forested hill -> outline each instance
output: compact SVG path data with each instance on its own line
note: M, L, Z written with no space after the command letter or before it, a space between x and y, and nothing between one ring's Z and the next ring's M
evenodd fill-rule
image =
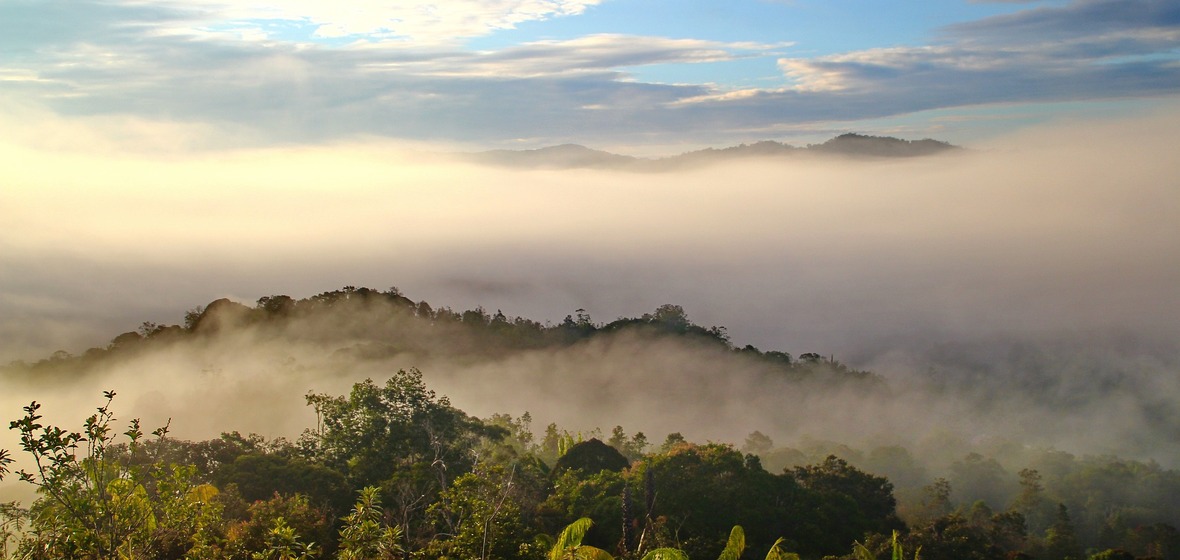
M791 380L815 380L837 385L849 381L872 384L881 381L871 373L850 368L832 357L809 351L796 356L780 350L764 351L748 344L738 348L732 343L724 327L704 327L691 322L682 306L668 304L641 315L599 324L580 308L555 325L478 308L462 311L410 299L395 288L383 291L349 286L299 300L286 295L264 296L251 306L223 298L185 312L182 324L143 323L137 330L116 335L107 346L92 348L76 356L63 350L35 363L14 362L3 369L7 376L76 375L110 361L179 344L249 332L258 339L310 343L337 356L363 360L376 360L403 354L426 360L442 357L470 361L503 358L517 352L555 350L619 335L665 341L733 359L748 368L756 364L763 373Z
M637 560L730 558L950 560L1180 560L1180 471L1111 455L1083 456L998 436L1015 407L966 400L952 385L921 393L815 353L791 354L732 344L723 327L698 326L676 305L602 324L579 309L555 325L478 309L459 312L410 299L398 291L347 287L303 299L267 295L251 306L222 299L188 311L181 325L144 324L101 348L6 367L3 381L13 437L0 444L0 491L30 482L39 491L22 504L0 500L0 559L112 558L237 560L394 558L535 560L573 558ZM61 418L88 418L63 426Z

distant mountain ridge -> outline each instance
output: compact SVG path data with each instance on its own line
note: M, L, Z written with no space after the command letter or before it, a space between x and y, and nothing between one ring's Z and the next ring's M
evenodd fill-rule
M467 158L475 162L512 167L543 168L617 168L635 165L644 160L638 158L592 149L578 144L564 144L560 145L528 150L496 150L467 154Z
M893 137L846 133L822 143L799 147L776 141L765 141L722 148L708 148L661 158L640 158L603 151L576 144L567 144L527 150L495 150L462 154L465 159L476 163L515 168L538 169L614 169L640 171L668 171L754 157L773 158L805 155L840 156L858 158L903 158L927 156L963 149L958 146L934 139L906 140Z

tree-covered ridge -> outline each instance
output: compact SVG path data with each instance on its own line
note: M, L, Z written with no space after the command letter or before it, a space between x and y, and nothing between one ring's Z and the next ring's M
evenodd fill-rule
M61 373L75 375L98 363L173 344L247 330L262 339L283 339L324 345L325 350L356 359L378 359L403 352L424 358L436 355L481 359L530 350L561 348L619 333L659 338L674 338L699 347L710 347L756 363L782 377L792 379L821 378L825 384L847 381L878 382L871 373L853 369L831 357L808 351L797 356L781 351L763 351L749 344L739 348L732 343L724 327L704 327L691 322L682 306L667 304L641 316L620 318L607 323L596 322L581 308L554 325L520 317L509 317L499 311L491 314L481 307L462 311L409 299L394 287L384 291L348 286L299 300L285 295L263 296L252 307L223 298L186 312L182 324L165 325L146 321L135 331L120 334L104 347L94 347L76 356L64 351L34 363L11 363L2 370L7 375L20 377Z
M882 447L866 455L847 449L851 461L831 454L818 461L771 472L760 457L721 443L693 444L674 432L659 447L616 426L606 442L548 425L540 438L534 435L529 414L475 419L426 387L419 372L403 369L382 383L364 380L345 395L309 393L305 399L318 418L295 442L229 433L205 442L170 438L167 425L146 435L136 419L122 425L115 413L113 391L78 430L44 424L39 403L32 403L9 427L19 433L26 466L9 473L10 453L0 451L0 473L39 486L39 497L32 505L6 504L0 510L4 558L502 558L539 559L593 556L600 558L761 558L765 551L777 558L899 558L954 559L1179 558L1180 536L1174 525L1180 506L1180 473L1152 465L1107 458L1078 458L1049 451L1019 473L1016 491L978 500L961 489L990 476L1003 483L1002 469L985 457L968 456L952 469L954 477L929 480L920 499L902 508L889 478L852 465L867 460L897 467L906 451ZM774 444L755 432L744 445L769 457Z

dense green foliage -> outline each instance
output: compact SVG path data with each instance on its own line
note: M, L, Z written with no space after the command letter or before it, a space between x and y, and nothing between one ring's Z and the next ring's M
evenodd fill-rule
M773 474L757 458L723 444L698 445L674 439L661 451L646 450L633 462L595 438L571 446L553 470L538 458L544 446L532 440L526 424L501 414L494 423L470 417L427 389L416 371L399 371L381 386L368 380L355 384L348 396L308 395L319 421L295 443L229 434L203 443L174 440L163 427L147 438L134 419L125 432L116 433L112 391L78 432L42 423L38 402L26 406L24 416L11 423L34 467L14 474L39 488L40 498L26 510L9 503L3 509L4 558L289 558L717 558L736 560L769 550L767 558L790 558L993 559L1023 557L1045 560L1096 558L1178 558L1180 534L1168 523L1128 524L1127 519L1144 513L1105 498L1107 518L1097 533L1081 534L1067 504L1058 501L1042 530L1030 531L1028 521L1051 499L1037 470L1021 471L1022 492L1005 511L994 511L983 500L965 508L949 509L950 483L942 478L930 486L932 516L909 527L899 518L892 483L835 456ZM1124 484L1147 484L1176 497L1175 472L1149 469L1151 482L1137 480L1134 464L1108 463L1063 474L1087 489L1120 465ZM9 475L10 453L0 453L0 475ZM1090 496L1090 509L1103 499Z
M753 431L740 449L724 443L693 444L678 432L654 441L616 425L610 432L571 433L552 423L534 436L529 413L476 419L427 387L419 370L405 368L378 382L366 378L343 395L311 393L305 397L317 420L295 442L233 432L202 442L171 438L166 426L146 435L136 420L118 424L111 391L77 431L44 423L36 402L9 426L19 434L26 467L10 473L11 453L0 449L0 478L25 480L39 488L36 502L0 504L0 558L158 558L162 559L377 558L501 559L596 558L644 559L835 558L911 560L1032 558L1036 560L1152 558L1180 560L1180 473L1147 463L1111 457L1077 457L1059 451L1023 450L1016 466L979 452L961 454L937 470L922 464L904 447L886 444L864 451L830 442L814 441L778 448L767 435ZM397 292L347 288L302 300L281 296L262 297L253 308L223 300L189 312L182 327L145 324L139 331L118 336L108 347L7 368L4 375L55 378L103 362L247 326L258 337L322 337L323 329L301 329L299 321L341 316L367 316L365 321L332 324L338 336L384 324L384 340L334 348L359 359L399 352L422 356L440 353L476 360L490 353L568 346L628 332L680 340L755 364L770 375L793 380L810 379L859 391L879 387L875 377L814 353L798 355L732 346L723 328L693 325L680 307L668 304L642 316L598 325L580 310L555 326L473 310L460 313L409 300Z

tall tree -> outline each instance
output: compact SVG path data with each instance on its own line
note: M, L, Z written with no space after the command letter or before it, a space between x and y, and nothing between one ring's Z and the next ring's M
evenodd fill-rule
M315 408L318 420L316 428L304 432L300 443L309 455L346 474L353 487L375 485L381 486L398 515L398 522L407 537L423 543L430 539L431 532L425 522L425 511L437 500L447 501L449 495L444 492L454 479L470 471L476 459L475 453L481 438L500 441L509 433L505 428L487 425L452 406L447 398L426 388L419 369L399 370L381 387L369 379L355 384L347 396L308 394L307 403Z
M332 396L325 394L308 394L306 402L316 410L317 428L304 431L301 442L309 452L329 466L346 473L355 486L378 484L388 479L396 469L416 464L428 464L438 477L440 488L446 488L448 479L469 470L473 460L470 452L481 437L501 439L508 433L505 429L487 425L452 406L448 398L426 388L419 369L400 370L380 387L370 379L354 384L348 396Z
M893 494L893 485L885 478L866 473L851 466L844 460L830 454L821 464L796 467L792 473L800 485L816 493L816 498L824 503L821 514L834 516L825 522L833 523L841 517L843 522L833 527L841 527L840 533L830 533L832 537L847 539L841 547L869 532L888 534L895 530L905 529L896 512L896 500Z
M1049 560L1082 560L1082 549L1077 540L1073 523L1070 518L1067 507L1063 504L1058 504L1056 519L1051 527L1045 533L1045 557Z
M363 488L353 509L343 520L345 525L339 531L339 549L337 555L338 560L392 560L404 552L401 542L402 535L399 527L385 524L377 487L370 487Z

